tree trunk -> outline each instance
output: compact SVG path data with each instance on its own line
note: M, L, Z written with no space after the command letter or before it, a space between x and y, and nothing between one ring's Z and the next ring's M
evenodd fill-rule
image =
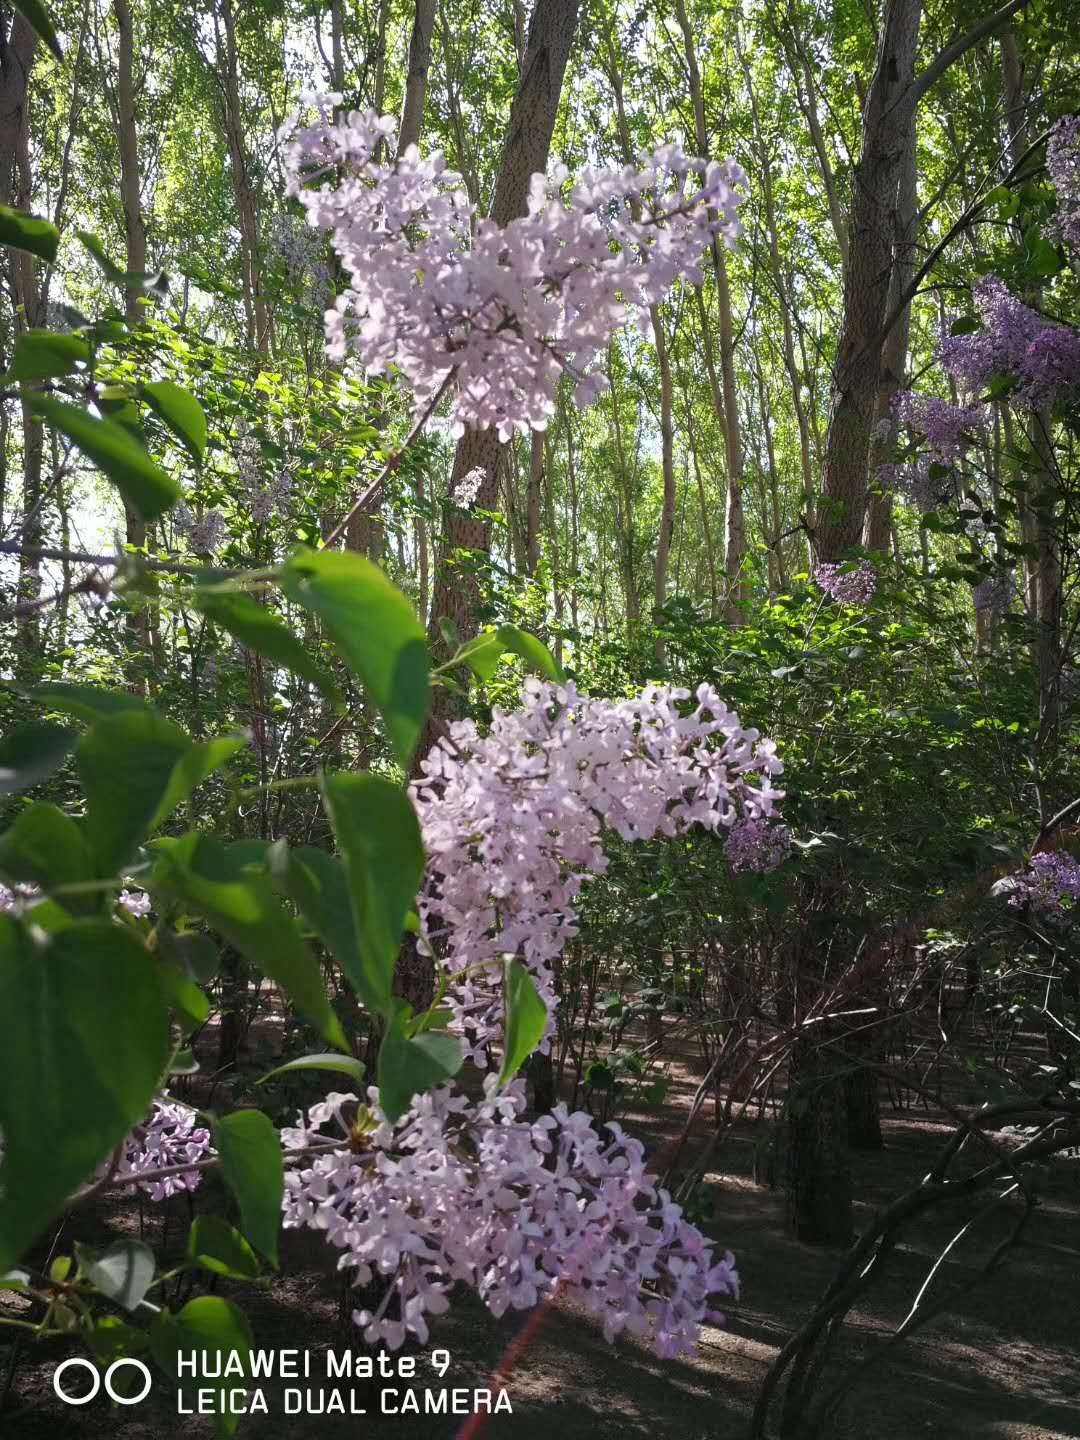
M869 475L871 491L867 510L864 543L868 550L886 553L890 542L892 507L892 494L874 487L877 468L888 460L895 444L897 432L893 399L903 385L906 368L910 325L910 306L908 302L886 336L882 348L876 419L870 448ZM917 183L915 145L915 122L913 114L903 144L894 217L894 250L887 308L890 315L910 284L914 272L917 235Z
M861 156L854 174L848 262L844 278L844 307L832 381L832 401L815 543L818 560L835 561L861 541L866 503L870 441L876 411L881 355L881 327L884 322L891 275L897 189L908 127L914 124L914 69L922 0L886 0L875 68L864 111Z
M530 437L530 463L527 492L526 513L526 572L530 578L535 577L539 565L540 553L539 539L541 510L541 500L544 466L546 432L533 430Z
M739 624L743 621L746 596L745 562L746 542L742 492L744 459L738 411L734 356L734 331L727 261L721 244L714 238L710 249L718 296L720 368L723 415L716 411L724 433L727 468L724 563L727 585L724 614L730 624ZM684 0L674 0L674 13L682 35L689 90L694 115L696 153L703 161L710 158L703 90L694 37ZM714 385L713 395L715 406L719 397ZM706 314L703 300L700 308L702 315Z
M128 0L113 0L113 10L118 32L118 61L116 109L121 176L121 191L126 243L126 268L129 274L141 274L147 270L146 230L141 207L141 187L133 74L134 46L132 18ZM125 503L125 526L127 543L140 551L146 544L147 528L144 520L133 507ZM150 630L147 612L143 610L130 614L129 633L136 649L146 651L150 644ZM125 289L125 315L128 326L135 330L141 319L140 288L133 284Z
M435 13L435 0L416 0L409 47L406 83L398 137L398 155L403 154L409 145L419 145L430 62L431 43Z

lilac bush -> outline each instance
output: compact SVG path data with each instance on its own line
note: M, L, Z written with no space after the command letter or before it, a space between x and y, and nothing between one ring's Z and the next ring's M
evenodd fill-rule
M939 357L946 370L972 395L981 392L993 376L1003 376L1017 384L1016 401L1035 408L1050 405L1064 392L1080 384L1080 331L1047 319L1009 293L1002 279L988 274L975 283L972 293L983 327L971 334L943 336L939 344Z

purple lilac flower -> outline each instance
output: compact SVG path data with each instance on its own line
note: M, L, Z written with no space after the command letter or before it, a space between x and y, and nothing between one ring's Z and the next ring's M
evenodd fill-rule
M733 825L723 850L732 872L768 874L776 870L790 854L793 843L790 830L783 824L770 824L763 819L751 818Z
M116 1174L120 1176L137 1175L187 1162L194 1163L214 1154L209 1130L199 1125L196 1111L174 1101L164 1093L155 1099L150 1113L145 1122L134 1128L125 1141ZM197 1189L203 1180L201 1170L192 1170L163 1178L140 1183L139 1187L155 1201L161 1201L174 1194Z
M1065 851L1045 851L1031 857L1026 870L1015 875L1008 904L1013 908L1020 909L1030 905L1032 910L1047 915L1061 915L1071 913L1080 901L1080 864Z
M1047 170L1057 191L1058 207L1050 228L1053 236L1069 247L1080 250L1080 116L1062 117L1054 127L1047 148Z
M864 561L852 568L840 563L820 563L813 568L812 577L822 591L838 603L849 605L865 605L872 599L876 589L876 575L872 562Z
M928 444L942 461L952 461L972 444L972 432L985 431L988 419L986 406L976 403L964 406L956 405L937 397L921 395L911 391L900 391L894 396L893 403L898 421L924 436Z
M972 394L980 392L993 375L1003 375L1017 384L1017 399L1033 407L1050 406L1062 391L1080 384L1080 332L1047 319L1010 294L998 276L984 276L973 288L973 297L983 323L982 330L962 336L943 336L939 344L939 358L947 371Z

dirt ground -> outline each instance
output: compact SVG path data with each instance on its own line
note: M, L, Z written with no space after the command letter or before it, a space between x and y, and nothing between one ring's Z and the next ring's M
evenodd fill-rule
M709 1231L737 1253L744 1291L725 1329L706 1329L699 1355L690 1363L661 1362L636 1343L609 1346L590 1321L559 1302L529 1317L492 1318L475 1299L463 1294L417 1358L417 1380L393 1382L385 1403L394 1410L406 1389L484 1388L509 1349L514 1363L504 1383L513 1413L477 1417L380 1413L384 1399L373 1385L327 1382L368 1414L286 1414L282 1382L265 1384L268 1415L251 1414L240 1423L240 1440L318 1440L377 1435L393 1440L598 1440L602 1437L677 1437L681 1440L717 1440L745 1436L754 1399L776 1350L810 1313L841 1257L799 1244L784 1234L781 1196L753 1183L754 1128L744 1125L727 1136L709 1178L715 1207ZM844 1405L829 1434L841 1440L1059 1440L1080 1436L1080 1160L1060 1160L1045 1172L1043 1198L1020 1246L991 1278L967 1289L997 1235L987 1229L981 1242L955 1249L938 1279L960 1291L951 1307L874 1369ZM51 1391L52 1373L67 1349L52 1344L13 1351L0 1345L0 1388L10 1378L0 1429L3 1440L152 1440L213 1434L210 1419L178 1412L176 1396L160 1380L145 1403L115 1407L102 1395L81 1409L63 1405ZM260 1348L310 1350L313 1376L325 1372L325 1351L343 1351L355 1342L339 1320L339 1282L329 1273L321 1240L301 1235L286 1244L281 1275L259 1290L246 1287L242 1298ZM956 1227L956 1216L938 1215L915 1226L898 1248L886 1277L855 1309L835 1358L835 1376L871 1353L906 1312L933 1259ZM925 1174L948 1131L943 1116L921 1109L884 1113L885 1152L856 1157L858 1218L866 1220L877 1207ZM655 1145L678 1131L693 1079L684 1073L663 1110L625 1121ZM119 1232L139 1233L139 1216L130 1204L101 1211L88 1234L86 1214L80 1217L81 1238L99 1241ZM431 1370L430 1351L438 1346L451 1352L450 1370L442 1379ZM160 1241L160 1213L147 1205L145 1238ZM171 1219L172 1246L178 1242L183 1216ZM319 1388L315 1379L288 1383L302 1391ZM303 1399L305 1409L330 1402Z

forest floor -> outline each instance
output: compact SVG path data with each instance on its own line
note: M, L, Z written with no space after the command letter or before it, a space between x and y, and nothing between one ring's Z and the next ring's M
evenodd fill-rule
M604 1437L676 1437L680 1440L742 1440L764 1375L777 1350L811 1313L841 1255L804 1246L785 1235L782 1196L753 1182L756 1127L740 1123L725 1137L710 1175L715 1216L706 1228L737 1254L744 1292L724 1329L707 1328L697 1357L689 1362L658 1361L645 1347L624 1341L610 1347L590 1320L559 1301L530 1317L492 1318L476 1299L461 1295L418 1356L415 1381L392 1381L382 1398L371 1385L320 1380L263 1383L268 1411L242 1420L238 1440L328 1440L375 1435L397 1440L600 1440ZM986 1229L980 1246L956 1247L938 1278L959 1291L950 1307L878 1365L848 1399L827 1434L842 1440L1064 1440L1080 1436L1080 1159L1057 1161L1046 1171L1042 1197L1022 1242L992 1276L972 1286L982 1262L1003 1231ZM0 1345L0 1389L12 1358L16 1359L0 1426L3 1440L152 1440L213 1434L211 1420L178 1412L176 1395L159 1382L145 1403L121 1409L100 1395L82 1410L66 1406L52 1393L52 1371L68 1349L49 1343L13 1356ZM313 1376L325 1375L325 1352L350 1349L357 1339L339 1320L340 1283L330 1272L325 1246L317 1236L287 1235L281 1274L259 1291L246 1286L241 1297L260 1348L311 1351ZM834 1381L871 1352L906 1312L930 1265L964 1217L937 1214L905 1234L882 1281L853 1310L829 1372ZM897 1113L883 1108L884 1150L856 1157L857 1224L925 1174L950 1130L946 1115L922 1107ZM401 1406L403 1392L484 1387L511 1345L514 1368L504 1382L513 1413L479 1417L468 1429L462 1416L380 1413ZM664 1108L621 1118L654 1147L663 1147L682 1127L695 1083L691 1066L677 1067ZM90 1241L140 1232L139 1208L129 1201L80 1216L80 1235ZM298 1390L340 1391L344 1404L365 1407L368 1414L285 1414L285 1383ZM160 1212L147 1204L143 1213L147 1242L161 1242ZM452 1356L445 1380L433 1372L427 1355L439 1346ZM170 1222L173 1249L184 1227L179 1213ZM708 1112L697 1128L703 1138L712 1120ZM329 1404L303 1396L305 1410Z

